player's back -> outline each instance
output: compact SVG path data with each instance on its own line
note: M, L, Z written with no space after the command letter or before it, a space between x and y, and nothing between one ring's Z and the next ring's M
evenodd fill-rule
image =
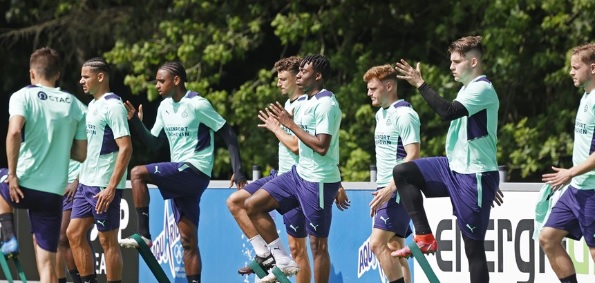
M53 88L37 85L33 85L24 88L14 93L10 100L9 110L11 118L16 115L25 117L25 123L22 129L21 144L17 169L17 175L21 186L36 190L62 194L67 182L69 158L72 145L74 139L85 140L85 106L71 94L62 91L58 88Z

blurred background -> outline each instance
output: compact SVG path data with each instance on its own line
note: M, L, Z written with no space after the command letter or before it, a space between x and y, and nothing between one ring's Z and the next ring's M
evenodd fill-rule
M370 67L405 59L411 63L421 62L424 79L447 100L453 99L461 85L453 80L449 70L448 44L461 36L482 35L485 50L486 74L497 90L500 99L498 163L506 166L508 181L535 182L553 165L565 167L571 166L574 119L583 91L574 87L569 76L569 51L574 46L595 40L593 25L595 0L484 0L417 1L331 0L326 1L168 0L85 1L67 0L0 0L0 106L0 136L5 137L8 118L8 102L11 94L29 83L28 66L30 52L47 45L61 52L65 62L59 86L87 103L91 97L83 93L78 83L82 63L91 57L103 56L114 66L110 84L114 92L136 105L144 104L146 126L152 127L160 100L153 83L158 66L167 61L180 60L187 69L189 81L187 87L202 93L235 129L239 139L244 170L250 178L252 164L262 166L264 175L277 166L277 140L267 130L258 128L257 111L273 101L285 101L277 89L273 64L282 57L319 53L330 57L334 74L325 87L337 95L343 114L341 129L341 170L344 181L368 181L370 165L375 163L373 130L375 109L371 106L362 77ZM422 122L422 156L444 155L444 143L448 124L435 115L414 88L402 81L399 85L399 96L411 102ZM228 179L231 175L229 156L222 140L217 138L218 147L213 179ZM136 142L131 166L169 159L168 151L150 152ZM0 167L6 167L5 139L0 137Z

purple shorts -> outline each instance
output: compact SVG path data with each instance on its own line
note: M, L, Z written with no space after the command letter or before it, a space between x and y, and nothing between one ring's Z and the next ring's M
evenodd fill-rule
M332 215L332 206L341 182L331 183L310 182L301 178L293 165L292 170L281 175L266 183L263 187L279 204L278 213L285 214L297 207L301 207L303 213L307 224L306 228L307 234L320 238L327 238L329 234L330 230Z
M304 238L308 235L305 229L305 218L301 208L298 207L294 209L284 214L283 213L283 218L287 233L288 234L295 238ZM251 183L243 188L252 195L253 194L264 186L268 182L277 177L278 175L276 170L271 170L270 175L251 182Z
M277 171L275 170L271 170L270 174L268 176L255 180L251 182L242 189L246 190L251 195L253 194L261 188L262 188L264 184L265 184L276 177L277 177Z
M582 190L569 186L556 203L552 209L551 213L544 226L567 231L568 233L567 237L576 240L580 240L583 235L587 246L591 247L595 247L595 190Z
M499 186L499 171L492 171L479 173L461 174L450 170L448 161L446 157L432 157L412 160L419 168L425 180L426 187L423 191L425 196L429 198L436 197L450 197L453 208L453 213L457 218L457 222L463 234L472 239L477 240L484 240L489 221L491 207Z
M87 186L81 183L80 183L77 189L73 202L73 206L71 214L71 219L80 218L93 217L95 221L98 231L105 232L120 228L120 204L123 192L121 189L116 189L114 198L110 204L109 204L107 212L103 213L97 213L96 210L97 198L93 198L102 190L97 186Z
M396 199L397 193L395 192L388 201L388 202L378 209L373 219L373 227L381 230L393 232L397 237L405 238L411 234L411 230L409 225L410 221L410 218L408 213L401 202L397 203ZM383 188L381 187L376 190Z
M9 184L2 181L0 184L0 193L5 200L14 208L24 209L28 209L28 213L31 226L31 233L34 234L38 246L47 251L56 253L57 251L62 214L62 202L63 196L56 194L20 187L24 196L19 203L12 202L10 198ZM9 172L4 168L0 170L0 176L5 176Z
M164 199L172 199L171 203L176 223L180 221L182 216L187 218L198 227L200 213L200 209L199 205L201 197L210 182L210 177L205 174L188 163L182 162L163 162L145 165L153 182L158 188L161 194Z

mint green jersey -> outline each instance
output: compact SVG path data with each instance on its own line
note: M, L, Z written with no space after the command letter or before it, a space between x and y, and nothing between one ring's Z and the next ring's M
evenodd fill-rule
M450 169L459 173L466 174L493 171L498 171L496 156L497 134L497 129L499 102L497 94L490 81L484 76L479 76L468 84L460 89L455 100L461 103L468 110L468 116L462 117L451 121L446 140L446 154L449 161Z
M377 178L376 182L378 187L384 187L388 185L393 178L393 168L398 164L402 162L407 155L404 146L416 143L420 143L420 121L417 112L413 109L409 103L401 99L393 103L386 109L381 108L376 112L375 146L377 173Z
M80 171L81 167L81 163L75 160L70 159L72 160L69 161L68 176L68 181L67 181L69 184L75 181L79 176Z
M10 97L9 110L10 117L19 116L24 117L25 121L22 131L22 139L16 171L20 186L35 190L63 195L67 182L71 148L74 140L86 140L85 127L85 106L76 97L57 88L52 88L39 85L31 85L16 92Z
M574 136L573 161L574 166L584 163L595 150L595 90L589 93L585 93L581 99L579 108L576 116ZM573 178L570 185L578 189L595 189L595 171L593 170Z
M279 158L278 171L278 175L280 175L291 170L293 165L297 165L299 158L299 156L293 152L280 142L279 141L278 154ZM296 99L292 102L288 99L285 103L284 107L289 113L293 113L294 117L293 116L294 121L298 121L297 115L298 111L297 107L303 102L307 100L307 95L302 95ZM281 126L284 131L289 135L294 136L293 132L283 126Z
M339 105L334 94L327 90L323 90L302 103L299 107L299 124L305 131L314 136L318 134L327 134L332 136L330 145L328 150L324 156L317 153L300 140L299 143L299 162L297 166L297 171L300 176L307 181L312 182L332 183L341 181L340 173L338 168L339 160L339 131L342 115Z
M188 162L194 166L204 174L211 176L212 169L214 161L214 131L221 129L226 122L224 118L216 112L208 100L202 97L198 93L188 91L184 97L177 103L170 97L164 99L159 106L155 124L150 132L157 137L163 129L169 141L171 157L171 162Z
M127 111L120 97L115 94L110 92L105 94L98 99L94 99L89 103L86 122L88 143L86 160L82 164L79 180L80 183L87 186L106 187L109 183L115 169L119 148L115 140L122 137L130 136L127 115ZM127 173L126 171L116 186L117 189L125 189Z

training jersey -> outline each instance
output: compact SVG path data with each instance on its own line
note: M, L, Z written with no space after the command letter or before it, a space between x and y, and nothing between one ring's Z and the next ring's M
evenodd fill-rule
M340 182L341 178L338 166L339 162L339 131L342 115L339 105L334 94L324 89L317 94L310 97L299 106L298 113L299 125L307 132L311 135L315 136L318 134L327 134L332 136L329 148L324 156L317 153L300 140L299 143L299 162L297 166L297 171L300 176L307 181L312 182L331 183Z
M59 89L37 85L30 85L14 93L11 97L9 103L9 111L10 117L21 116L26 120L22 129L21 142L16 173L19 180L19 185L34 190L63 195L67 184L69 161L73 140L86 140L85 129L85 106L74 96Z
M294 153L281 142L279 142L278 157L279 155L278 176L286 172L291 171L293 165L297 164L299 159L298 155ZM293 102L288 99L285 103L284 107L290 114L293 113L293 120L298 121L297 115L298 111L297 107L303 102L307 99L307 95L302 95L295 99ZM294 134L292 131L281 125L282 129L289 135L294 136Z
M589 93L585 93L581 99L579 108L576 116L574 136L573 161L573 165L577 166L585 162L588 158L595 150L595 90L593 90ZM595 171L592 170L588 172L573 178L570 185L578 189L595 189Z
M384 187L388 185L393 178L393 168L398 164L402 162L407 155L404 146L415 143L420 143L420 122L418 114L411 106L411 104L401 99L393 103L386 109L382 108L377 111L376 115L375 142L375 146L377 173L377 178L376 183L378 187Z
M451 121L446 140L446 152L451 170L459 173L466 174L493 171L498 171L496 156L497 134L497 129L499 102L497 94L492 84L486 77L482 75L472 80L467 86L463 86L458 93L455 100L462 104L468 111L468 115Z
M87 156L81 167L79 182L87 186L102 187L107 187L115 169L119 148L115 140L122 137L130 136L127 115L127 111L120 97L113 93L109 92L98 98L91 101L88 106L86 125L87 125L87 138L88 142L87 151ZM125 171L123 176L116 186L117 189L125 189L126 185L127 172Z
M188 162L206 175L211 176L212 169L214 161L214 131L221 129L226 122L224 118L218 114L208 100L204 98L197 93L188 91L184 97L177 103L170 97L164 99L159 106L155 124L150 132L155 136L159 136L160 132L164 130L169 142L172 163L173 162Z
M70 159L72 160L69 161L68 174L68 181L67 181L69 184L75 181L79 176L80 171L81 167L81 163L75 160Z

